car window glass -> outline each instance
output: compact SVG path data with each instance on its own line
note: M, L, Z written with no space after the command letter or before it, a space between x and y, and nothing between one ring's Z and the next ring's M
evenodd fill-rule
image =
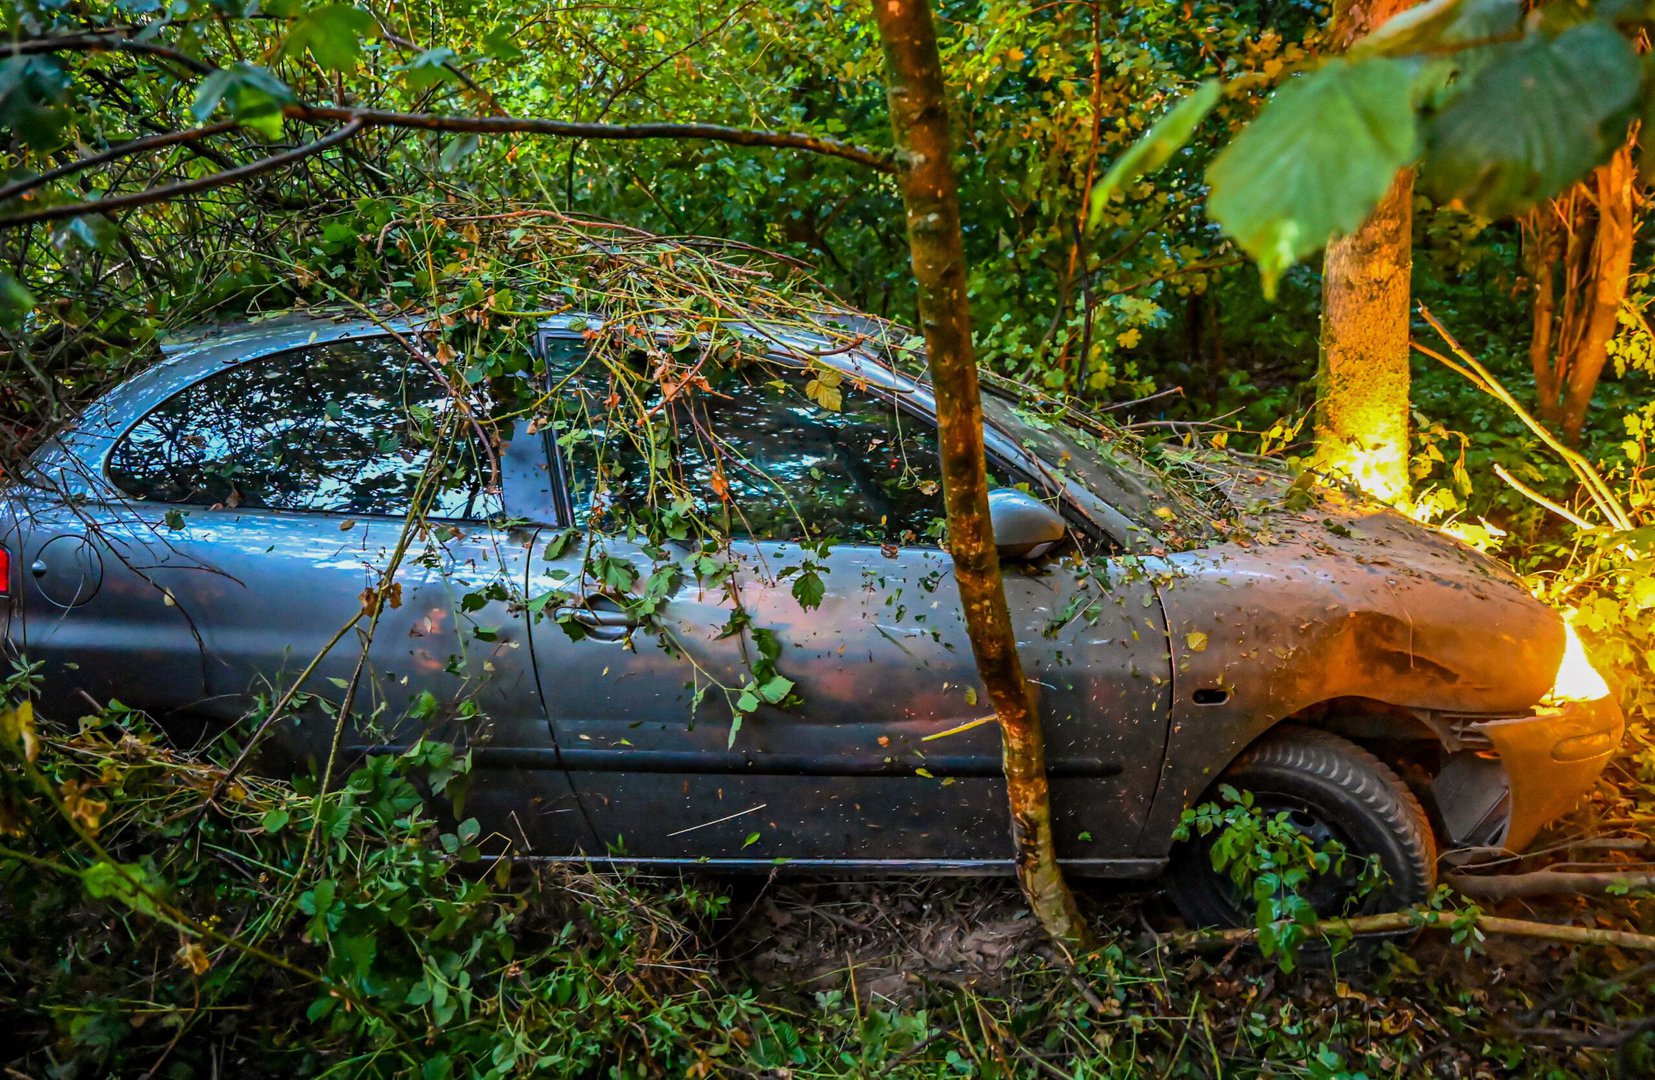
M577 525L586 525L607 515L621 517L675 502L721 533L740 538L775 540L828 539L850 542L936 544L944 516L935 428L898 408L891 400L843 381L811 394L812 373L758 363L714 381L709 388L680 395L670 408L660 408L659 390L642 380L617 376L612 367L559 342L549 363L561 442L570 466L569 483ZM647 413L654 419L647 424L632 419Z
M435 375L395 341L384 338L319 344L231 367L183 390L152 411L114 446L108 474L117 487L134 498L178 504L361 514L407 515L419 495L429 517L482 519L500 511L499 496L491 487L492 469L471 432L455 414L452 399Z

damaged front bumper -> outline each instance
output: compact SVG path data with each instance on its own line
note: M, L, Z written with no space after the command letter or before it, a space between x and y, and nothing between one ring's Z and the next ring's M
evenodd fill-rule
M1500 847L1516 853L1528 845L1543 826L1569 810L1592 787L1620 745L1625 726L1623 714L1613 697L1538 707L1520 717L1455 717L1453 725L1459 738L1433 784L1435 802L1449 842L1454 846Z

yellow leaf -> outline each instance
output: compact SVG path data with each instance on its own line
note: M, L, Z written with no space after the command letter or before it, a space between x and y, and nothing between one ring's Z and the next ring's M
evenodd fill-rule
M965 700L968 705L975 706L978 702L978 694L974 687L967 687L965 690Z
M1206 649L1208 642L1208 635L1200 631L1191 631L1186 636L1186 644L1190 651L1196 652L1200 652Z
M0 710L0 741L9 747L19 748L27 761L33 762L38 754L38 740L35 733L35 726L31 702L25 700L15 707Z
M1135 347L1141 342L1142 334L1139 328L1134 327L1117 334L1117 342L1122 348L1131 349Z
M206 974L212 965L206 953L196 941L184 940L175 953L175 958L195 975L200 976Z

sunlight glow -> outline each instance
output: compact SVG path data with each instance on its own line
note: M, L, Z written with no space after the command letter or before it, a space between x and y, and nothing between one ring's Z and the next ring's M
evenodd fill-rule
M1573 625L1565 619L1566 646L1554 684L1545 701L1552 703L1595 700L1608 696L1611 690L1603 677L1595 670L1587 656L1582 642Z
M1407 496L1405 456L1393 447L1378 446L1366 447L1346 446L1331 454L1324 451L1326 468L1344 477L1365 493L1389 504L1396 504ZM1399 469L1398 460L1405 462Z

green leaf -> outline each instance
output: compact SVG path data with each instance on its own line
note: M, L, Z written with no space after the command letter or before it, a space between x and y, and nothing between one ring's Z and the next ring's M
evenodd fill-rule
M373 16L366 11L347 4L333 4L307 11L297 19L282 46L283 53L294 56L308 50L320 66L327 70L349 73L355 71L360 61L362 38L376 33L378 26Z
M1297 260L1321 248L1329 239L1355 231L1381 199L1400 169L1413 163L1419 144L1413 105L1414 85L1420 66L1417 61L1379 58L1357 62L1335 59L1313 73L1287 82L1212 164L1206 176L1211 187L1207 213L1258 263L1266 294L1272 296L1281 274Z
M825 596L825 584L820 574L813 570L806 570L799 574L792 586L791 593L802 609L811 610L820 606Z
M767 702L773 705L781 703L794 688L794 682L784 676L773 675L758 686L758 693Z
M446 143L439 157L439 168L445 172L452 172L467 157L476 151L480 144L480 137L473 133L463 133Z
M206 122L222 104L226 106L231 116L243 124L269 139L277 138L281 132L283 106L295 100L292 91L280 80L264 69L239 60L231 67L217 70L201 82L191 108L192 114L198 122Z
M1434 197L1489 217L1507 216L1562 191L1606 159L1623 140L1640 83L1640 65L1633 47L1608 24L1590 21L1554 37L1537 33L1520 42L1490 47L1488 61L1469 77L1427 127L1422 184Z
M16 277L9 272L0 270L0 325L10 329L20 328L28 315L34 308L36 299L32 292Z
M1523 12L1521 0L1430 0L1399 13L1388 19L1376 30L1355 42L1346 53L1353 59L1369 55L1398 55L1489 40L1512 32L1520 23Z
M89 895L95 898L113 898L135 911L156 917L159 912L154 898L164 893L162 882L144 865L136 863L113 863L107 860L100 860L81 873L82 881Z
M456 80L456 75L448 65L458 56L451 48L437 47L424 51L400 68L410 89L417 92L426 90L440 82Z
M1126 185L1161 168L1190 140L1199 124L1217 104L1222 94L1222 87L1217 79L1209 79L1200 84L1195 91L1183 98L1149 128L1136 142L1117 158L1103 178L1092 190L1088 220L1088 229L1097 229L1112 194Z

